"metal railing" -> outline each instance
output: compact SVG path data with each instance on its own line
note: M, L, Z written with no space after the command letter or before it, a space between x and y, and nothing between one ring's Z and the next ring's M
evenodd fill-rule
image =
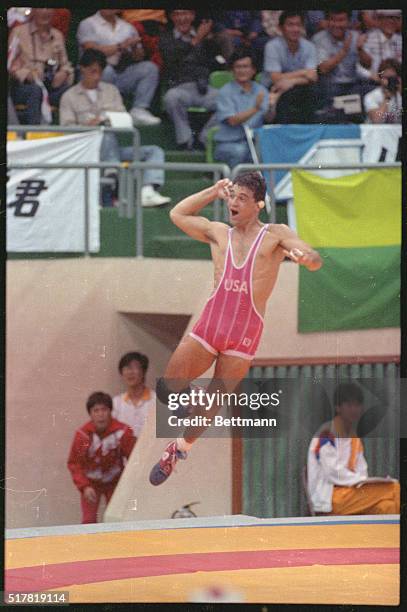
M68 134L91 131L111 132L119 134L131 134L133 143L133 160L139 160L140 143L141 145L139 129L135 128L117 128L105 126L82 126L78 125L72 126L45 125L7 125L7 131L20 133L33 132L44 132L42 133L52 132Z
M128 166L128 188L132 190L134 185L134 178L136 178L136 198L132 197L132 192L127 194L127 202L133 202L133 211L135 205L136 227L136 256L143 257L143 212L141 200L142 176L144 170L151 169L157 169L170 170L184 172L192 172L201 171L204 173L212 173L214 182L223 177L230 177L230 169L226 164L188 163L188 164L177 162L156 163L144 162L134 162ZM221 218L221 203L218 199L214 201L214 220L218 222Z
M240 164L234 167L231 173L232 181L240 172L254 170L269 171L270 184L269 193L271 207L270 218L271 223L276 223L276 202L274 190L275 185L272 172L276 170L340 170L352 170L401 168L401 162L383 162L367 163L350 163L320 164L312 163L308 164L292 163L249 164Z
M71 169L79 169L85 172L84 189L84 255L89 256L89 171L93 169L101 169L114 168L118 169L119 191L119 213L129 218L136 216L136 229L135 244L137 257L143 257L143 209L141 199L142 177L144 170L156 168L175 171L192 172L200 171L213 174L215 182L223 176L230 176L230 168L223 164L216 164L196 163L184 164L176 162L159 163L139 162L134 162L130 164L125 162L114 164L110 162L98 162L100 163L62 164L44 163L40 164L32 163L16 163L7 165L9 170L44 169L52 170ZM217 199L214 203L214 220L221 220L221 202ZM135 175L137 180L136 197L134 197L134 181Z
M83 169L85 173L85 208L84 212L85 228L84 254L89 256L89 195L88 191L89 183L89 170L115 168L118 172L119 196L119 203L118 207L119 215L129 218L136 217L136 229L135 244L137 257L143 257L143 211L141 199L141 193L144 171L151 169L159 169L171 171L212 173L214 182L223 177L235 178L241 171L255 170L268 171L270 175L270 187L269 192L271 207L269 218L273 224L276 220L276 201L274 191L273 171L298 169L305 170L354 170L400 168L401 162L354 163L344 164L310 164L288 163L253 164L240 164L232 170L225 164L189 163L171 162L157 163L135 161L115 163L108 162L73 164L9 164L8 169ZM42 126L8 126L8 130L22 132L34 131L45 132L50 131L72 133L97 129L112 132L131 132L133 136L133 146L139 148L140 144L140 139L138 130L127 128L91 127L74 126L76 127ZM214 203L214 220L221 221L221 202L217 199ZM223 219L227 220L226 210L224 209ZM133 189L136 180L136 191Z

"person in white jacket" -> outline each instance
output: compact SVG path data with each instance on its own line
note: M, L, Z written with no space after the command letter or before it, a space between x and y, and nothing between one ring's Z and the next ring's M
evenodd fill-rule
M307 483L309 496L315 512L328 513L336 515L367 514L396 514L400 512L400 484L390 478L388 482L369 482L367 461L364 456L362 440L356 434L357 424L364 410L362 389L356 383L341 383L336 388L334 395L336 414L333 420L322 425L313 437L309 446L307 468Z

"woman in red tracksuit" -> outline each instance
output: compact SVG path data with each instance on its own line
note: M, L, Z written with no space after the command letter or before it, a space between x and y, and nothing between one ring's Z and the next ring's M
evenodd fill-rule
M81 493L82 523L97 523L97 512L102 494L108 503L113 493L136 441L131 428L111 417L112 407L112 398L108 394L101 392L95 392L89 396L86 406L91 420L76 431L68 459L68 466L75 484Z

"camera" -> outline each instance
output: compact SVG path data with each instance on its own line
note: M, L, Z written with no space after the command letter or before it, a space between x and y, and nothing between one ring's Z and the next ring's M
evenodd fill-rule
M393 94L397 92L397 90L399 83L399 78L396 76L389 76L387 80L387 84L386 89Z
M55 75L58 69L58 65L56 60L51 58L44 62L44 68L43 79L44 85L48 88L52 87L52 82Z

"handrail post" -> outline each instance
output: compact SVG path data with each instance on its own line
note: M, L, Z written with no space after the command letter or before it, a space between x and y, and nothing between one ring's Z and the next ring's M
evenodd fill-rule
M273 171L274 170L270 169L269 174L270 185L269 196L271 210L270 213L270 218L272 224L276 223L276 201L274 189L274 182Z
M136 196L134 204L136 208L136 257L141 258L143 257L144 246L143 243L143 213L141 197L143 174L142 168L136 168ZM130 173L131 181L131 192L133 195L133 202L134 200L134 177L133 170L132 168Z
M84 226L84 231L85 233L84 238L84 251L85 257L89 257L89 224L90 226L89 217L89 175L88 173L89 169L86 165L84 168L85 173L84 180L85 197L84 201L85 205Z

